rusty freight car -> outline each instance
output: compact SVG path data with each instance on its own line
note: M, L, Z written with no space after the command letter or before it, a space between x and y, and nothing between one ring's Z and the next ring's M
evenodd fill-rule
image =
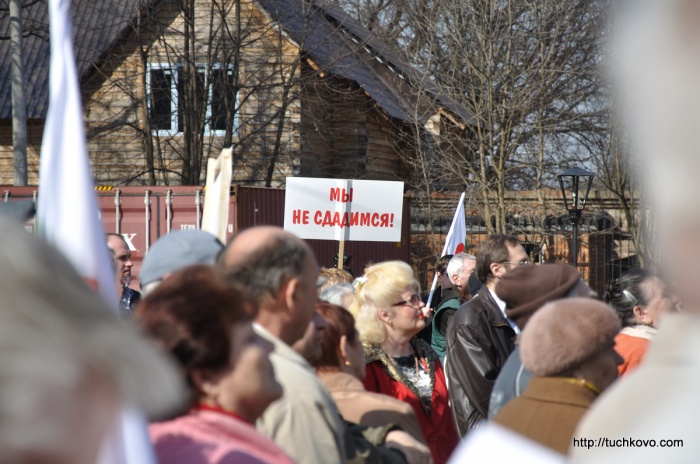
M151 187L100 187L96 188L101 219L106 232L121 233L131 248L134 265L133 275L138 276L142 261L150 246L161 236L174 230L195 229L200 227L205 193L203 187L193 186ZM284 189L261 188L233 186L229 210L229 222L227 230L229 238L238 231L258 225L271 225L282 226L284 221ZM352 256L349 266L355 276L361 275L366 262L396 259L411 263L410 213L409 198L404 198L401 242L345 242L345 254ZM320 266L333 267L338 250L338 242L329 240L307 240L316 255ZM31 199L36 200L37 187L16 187L6 186L1 188L4 202ZM33 222L26 224L29 231L33 230ZM133 287L138 288L138 281L134 279Z

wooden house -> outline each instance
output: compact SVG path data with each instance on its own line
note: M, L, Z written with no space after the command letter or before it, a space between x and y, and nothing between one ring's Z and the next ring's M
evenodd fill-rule
M331 177L411 181L412 172L409 161L425 138L447 129L459 137L466 136L474 116L433 85L430 78L410 66L397 52L337 7L301 0L159 0L137 2L122 0L74 0L76 49L90 156L96 183L109 185L202 184L207 157L217 156L222 147L232 146L234 155L234 184L282 187L286 176ZM40 1L25 8L25 60L28 124L29 184L38 183L38 160L48 100L48 72L49 52L46 3ZM0 184L13 183L9 62L0 67ZM9 57L9 41L0 40L0 56ZM0 32L7 30L9 18L0 16Z

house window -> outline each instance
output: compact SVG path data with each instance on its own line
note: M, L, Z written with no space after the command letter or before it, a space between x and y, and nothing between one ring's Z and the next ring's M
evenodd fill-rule
M184 104L185 100L184 75L185 70L182 65L162 64L149 64L147 77L148 93L148 106L152 129L160 135L173 135L184 132ZM209 69L209 75L207 80L207 67L203 65L196 65L196 72L197 76L196 83L198 101L206 100L205 130L207 134L223 136L228 126L227 108L231 107L234 117L232 127L235 134L238 124L237 95L234 89L233 70L232 66L216 64Z

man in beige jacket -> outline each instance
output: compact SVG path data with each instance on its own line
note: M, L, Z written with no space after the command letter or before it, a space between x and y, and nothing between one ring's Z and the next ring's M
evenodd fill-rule
M312 322L320 330L326 323L314 310L318 298L316 283L318 275L315 257L308 245L297 237L276 227L258 227L245 230L229 243L219 260L219 265L231 283L244 289L256 311L255 330L276 347L270 357L277 379L283 387L283 396L269 407L256 423L257 429L275 441L290 456L299 463L318 463L375 462L370 457L379 454L390 457L395 455L398 460L381 462L402 462L404 454L410 463L426 462L416 450L416 441L403 431L387 429L371 443L359 440L366 447L359 447L349 432L331 397L307 361L291 347L302 338ZM390 451L388 447L398 449L401 453ZM377 446L382 441L386 447Z

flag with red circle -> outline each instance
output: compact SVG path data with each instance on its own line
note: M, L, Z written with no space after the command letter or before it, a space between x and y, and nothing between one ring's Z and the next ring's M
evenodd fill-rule
M464 203L465 193L461 194L450 228L447 235L445 244L441 256L444 256L449 254L454 255L465 251L466 229ZM437 273L434 277L426 307L430 307L437 283Z
M465 193L462 193L454 215L452 223L448 232L445 245L441 256L460 253L465 251L466 229L464 203Z

